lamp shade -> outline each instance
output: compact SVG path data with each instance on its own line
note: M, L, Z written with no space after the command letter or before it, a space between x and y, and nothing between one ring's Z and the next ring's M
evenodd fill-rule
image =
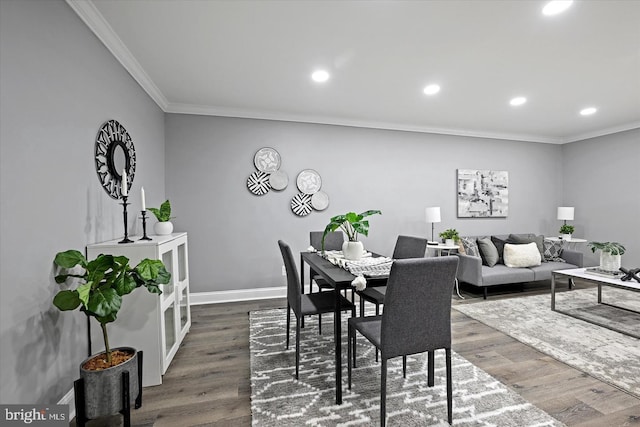
M441 218L440 207L430 207L426 208L426 221L430 223L437 223L441 222Z
M557 210L557 219L560 220L574 220L574 207L558 207Z

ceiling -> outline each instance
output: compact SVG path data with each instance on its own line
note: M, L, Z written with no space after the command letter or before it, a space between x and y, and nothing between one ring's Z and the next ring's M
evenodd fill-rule
M391 1L159 0L66 0L77 13L164 111L332 124L555 143L564 143L640 127L640 0L577 0L562 14L550 17L540 13L546 1L502 0ZM330 71L330 80L321 84L311 81L311 72L320 68ZM430 97L422 89L432 82L441 85L440 92ZM508 104L514 96L525 96L528 102L516 108ZM579 110L593 106L599 110L591 116L580 116Z

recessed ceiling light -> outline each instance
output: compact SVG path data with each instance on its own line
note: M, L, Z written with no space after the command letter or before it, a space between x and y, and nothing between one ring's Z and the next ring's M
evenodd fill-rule
M316 82L326 82L329 78L330 77L329 73L325 70L318 70L314 72L313 72L311 78Z
M563 12L569 8L572 4L574 0L554 0L547 3L544 7L542 11L543 14L549 16L555 15Z
M519 106L525 103L526 103L527 99L524 97L516 97L510 100L510 105L515 106Z
M429 95L433 95L439 92L440 90L440 86L436 84L429 84L431 85L427 85L423 90L424 94Z
M580 113L581 115L585 116L594 114L598 110L594 107L589 107L581 110Z

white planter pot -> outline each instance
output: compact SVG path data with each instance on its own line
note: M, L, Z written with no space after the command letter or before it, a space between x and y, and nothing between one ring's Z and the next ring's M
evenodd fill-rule
M561 234L560 237L563 240L570 241L572 236L571 234Z
M364 249L362 242L356 241L355 242L349 241L345 241L343 244L342 249L345 259L355 261L360 260L362 256Z
M445 239L445 245L450 246L454 246L455 244L455 243L454 239Z
M600 257L600 269L611 272L615 271L619 271L621 264L621 255L613 255L608 252L602 252L601 250Z
M168 235L172 233L173 229L173 224L169 221L165 221L167 222L157 222L154 226L154 231L156 235Z

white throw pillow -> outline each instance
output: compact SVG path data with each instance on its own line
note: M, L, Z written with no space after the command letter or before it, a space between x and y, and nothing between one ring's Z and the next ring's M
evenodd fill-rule
M504 244L504 264L508 267L529 267L541 265L541 256L535 241L527 244Z

